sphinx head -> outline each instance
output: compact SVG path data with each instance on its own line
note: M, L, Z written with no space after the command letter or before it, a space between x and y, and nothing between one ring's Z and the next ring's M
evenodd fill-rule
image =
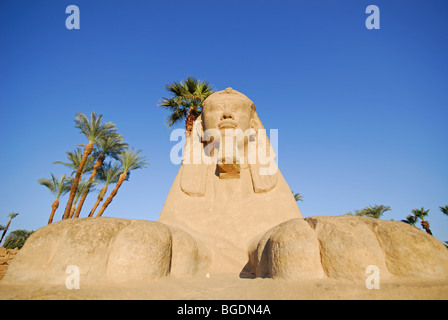
M217 166L217 171L219 179L239 179L241 170L247 167L250 171L255 192L264 192L273 188L277 180L276 176L277 168L275 162L275 155L262 124L256 112L254 103L245 95L231 88L213 93L203 103L201 116L194 123L192 133L188 138L185 147L183 157L183 169L181 179L181 187L186 193L203 196L205 192L205 168L209 165ZM192 184L192 180L197 181Z
M239 162L242 156L247 162L248 150L247 145L249 141L255 141L254 137L257 132L262 126L260 121L256 113L254 103L245 95L231 88L226 89L215 93L209 96L203 103L201 120L202 140L205 144L214 143L205 149L209 151L219 150L219 159L226 159L227 162L231 161L235 161Z
M203 104L203 113L202 120L204 130L217 129L223 134L225 134L225 129L239 129L245 131L256 126L256 123L254 118L255 110L254 103L247 97L243 94L230 88L228 88L222 91L215 92L206 99Z

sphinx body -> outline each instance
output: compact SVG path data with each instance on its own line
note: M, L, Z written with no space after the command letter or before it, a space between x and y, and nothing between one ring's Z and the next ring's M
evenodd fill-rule
M240 272L247 262L250 243L261 236L265 231L282 222L292 219L302 217L290 189L274 161L275 156L256 112L253 102L244 95L229 88L209 96L204 103L202 115L194 123L192 135L188 137L184 153L184 160L170 191L158 221L167 225L179 228L194 236L203 249L205 255L209 257L209 270L219 272ZM226 157L225 151L220 153L230 135L222 131L230 129L242 131L253 130L251 134L239 138L231 136L230 146L236 153ZM214 129L219 138L204 143L204 133ZM269 159L262 164L258 156L258 150ZM215 143L214 152L203 153L211 143ZM249 143L254 143L253 150L249 150ZM274 169L270 171L262 172L269 166ZM200 160L191 157L201 154Z

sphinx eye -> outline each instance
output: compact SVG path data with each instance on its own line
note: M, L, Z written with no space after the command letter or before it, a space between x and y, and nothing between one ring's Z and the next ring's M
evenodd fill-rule
M232 109L233 112L244 113L244 112L246 108L241 106L234 106Z
M209 111L214 112L219 111L223 109L223 106L219 105L212 105L209 107Z

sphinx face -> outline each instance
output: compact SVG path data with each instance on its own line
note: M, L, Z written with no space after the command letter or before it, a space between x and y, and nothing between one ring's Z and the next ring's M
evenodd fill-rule
M215 129L219 130L223 136L225 133L226 129L239 129L244 132L250 128L252 112L252 109L248 102L235 95L222 95L224 96L215 98L205 105L204 105L202 114L204 130Z

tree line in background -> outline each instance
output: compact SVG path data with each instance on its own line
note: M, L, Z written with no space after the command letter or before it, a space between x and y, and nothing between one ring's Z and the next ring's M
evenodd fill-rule
M8 230L13 219L19 215L19 213L14 212L10 212L8 215L9 220L6 226L0 225L0 231L3 231L0 239L0 243L2 242Z
M20 229L11 232L5 239L3 246L8 249L21 248L24 244L26 240L34 231L31 231ZM6 226L0 225L0 231L3 231L0 240L0 244L1 244L10 226L13 219L20 214L15 212L10 212L7 217L9 218L8 222Z
M73 151L66 152L68 162L57 161L53 164L61 164L72 170L70 175L65 174L58 178L51 174L50 178L39 179L38 183L46 187L56 197L51 206L52 210L49 217L48 224L52 224L55 213L59 206L59 198L68 193L69 197L61 220L79 217L86 199L93 187L102 182L103 186L97 197L97 201L87 216L92 217L99 205L103 200L107 192L109 184L115 183L115 187L100 208L96 216L102 216L105 210L113 200L124 181L128 180L131 170L143 168L147 165L146 160L140 154L140 150L129 149L129 145L124 142L124 138L117 132L116 125L111 122L102 123L102 116L92 112L89 118L84 113L77 113L75 117L75 126L88 140L88 144L81 144L85 149L77 148ZM88 178L82 179L86 174L90 174ZM112 161L105 162L111 158Z
M429 221L424 219L428 216L430 209L425 210L423 206L421 209L416 208L411 210L411 214L404 219L400 221L416 227L419 220L422 227L428 234L433 235L430 229ZM368 206L363 209L352 212L346 213L350 215L362 216L379 219L384 213L391 210L390 206L378 205ZM438 207L440 211L448 217L448 205ZM448 249L448 241L445 241L445 245L446 245Z
M81 211L87 197L91 191L97 191L93 187L102 183L102 188L99 192L95 203L89 212L88 218L93 216L106 195L110 184L116 185L102 205L96 215L98 217L102 216L118 192L123 183L129 179L132 170L144 168L148 163L140 154L142 150L129 149L129 145L124 142L124 138L117 132L116 125L111 122L102 123L102 116L92 112L89 117L82 113L76 113L75 118L75 126L88 140L88 144L80 144L84 149L78 147L72 151L66 152L67 161L57 161L52 164L61 164L70 169L71 173L56 177L51 173L50 178L39 179L38 183L47 188L54 195L55 199L52 204L48 224L52 223L61 198L64 194L70 194L62 216L62 220L80 217ZM4 247L21 247L27 238L34 231L17 230L10 233L5 240ZM6 226L0 226L3 231L0 244L8 230L11 222L18 214L13 212L7 216L10 218Z

